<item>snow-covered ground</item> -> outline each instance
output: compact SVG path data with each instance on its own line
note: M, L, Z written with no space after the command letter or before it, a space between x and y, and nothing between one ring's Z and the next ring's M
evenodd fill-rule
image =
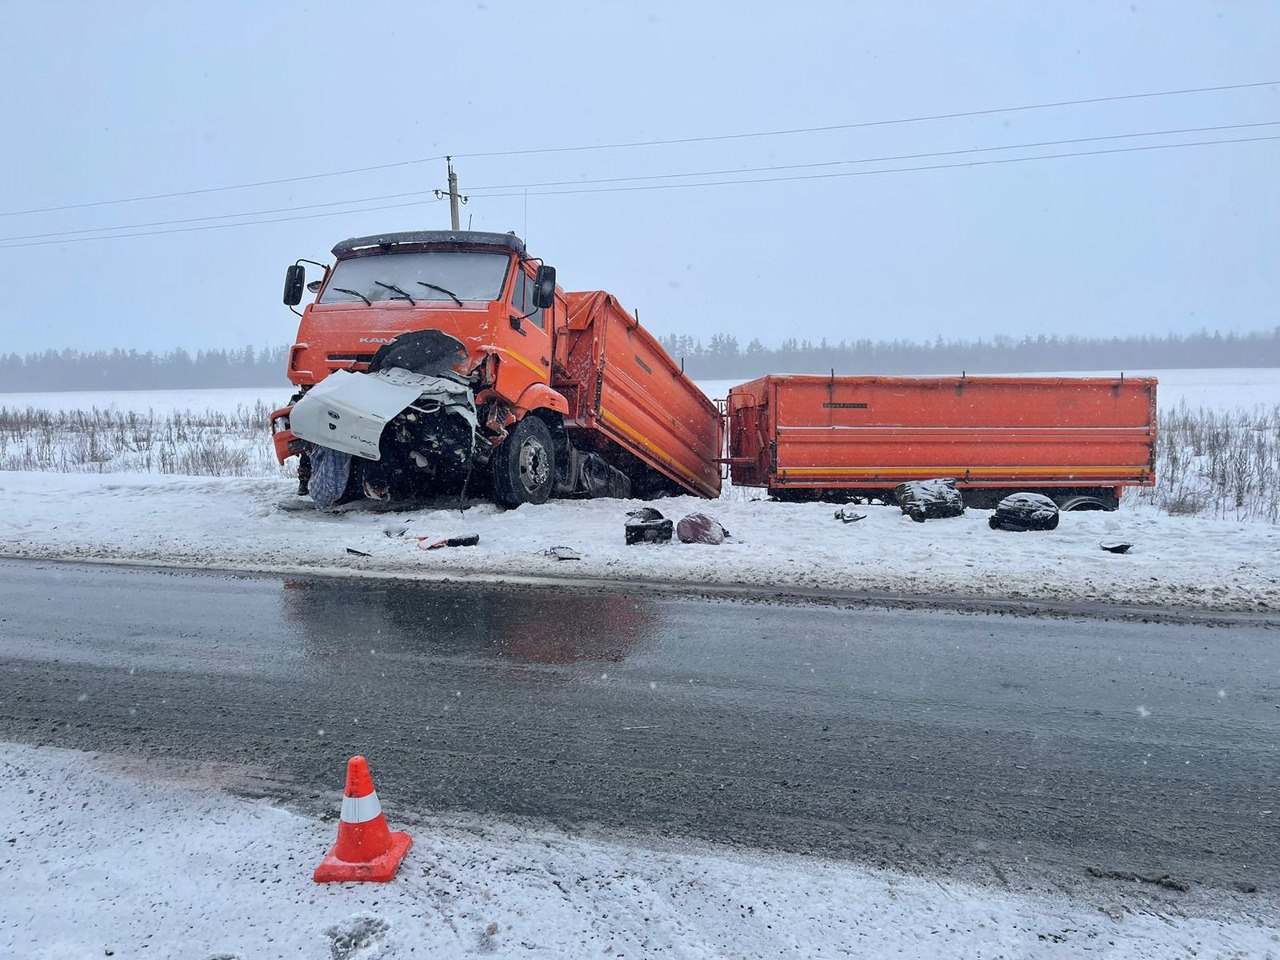
M232 414L239 407L250 409L260 402L274 409L287 403L293 388L287 384L274 387L174 390L32 392L0 393L0 408L63 410L112 409L142 413L152 411L160 415L178 411L215 411ZM1162 408L1172 408L1183 402L1192 407L1202 406L1221 410L1280 405L1280 368L1257 368L1184 370L1124 370L1127 376L1157 376L1160 380L1158 400ZM697 383L709 397L725 398L729 388L747 378L723 380L701 380ZM1034 374L1049 376L1116 376L1119 370Z
M235 781L236 770L160 769L70 751L0 744L0 804L6 812L0 856L0 956L36 960L82 958L236 960L307 957L357 960L484 955L499 957L866 958L1083 958L1270 958L1280 955L1280 933L1264 919L1186 916L1175 899L1153 897L1140 909L1127 908L1103 885L1084 903L1060 892L1019 894L817 859L711 847L577 837L478 818L422 819L397 810L394 782L377 781L392 828L410 827L416 843L391 884L315 885L310 872L332 843L335 827L256 801L237 799L210 786L210 780Z
M866 520L848 524L837 521L831 505L773 503L739 490L715 503L684 496L656 502L663 514L676 519L690 512L708 512L721 520L733 536L724 545L624 545L624 514L642 504L618 500L560 501L505 512L492 505L401 514L321 513L294 497L288 480L0 472L0 555L126 561L252 570L324 571L409 577L573 577L683 584L731 584L988 598L1159 604L1167 607L1272 612L1280 608L1280 525L1161 515L1142 507L1116 513L1067 513L1056 531L1022 534L989 530L986 511L971 510L964 517L915 524L895 508L865 506ZM432 541L468 533L480 534L479 546L423 551L414 537ZM1098 543L1113 539L1131 540L1134 549L1124 556L1103 552ZM548 548L563 545L581 553L582 560L558 561L543 555Z
M1101 600L1199 608L1274 611L1280 603L1280 526L1224 518L1274 514L1274 482L1253 477L1242 509L1227 473L1210 482L1179 449L1180 472L1162 460L1160 489L1128 497L1119 514L1068 514L1054 533L1014 535L987 530L984 512L916 526L891 509L867 507L868 520L847 526L834 521L830 506L763 503L761 490L731 489L714 504L682 497L658 505L672 518L699 510L718 516L735 536L724 547L624 547L621 536L625 512L639 504L561 502L504 513L489 506L388 517L287 512L276 507L291 492L259 422L285 390L229 390L0 395L0 409L10 402L63 411L110 406L120 414L52 422L19 417L0 442L0 518L0 554L207 565L241 569L337 570L407 576L567 576L1051 600ZM1280 402L1280 369L1162 371L1161 402L1235 411ZM413 539L382 536L391 523L428 538L479 532L479 547L423 553ZM584 559L560 564L542 554L556 544L575 548ZM1123 557L1101 552L1100 539L1133 540L1134 550ZM1252 433L1241 426L1235 449L1266 451L1274 461L1274 447L1252 444ZM1162 516L1151 504L1176 502L1184 512L1202 512L1206 517ZM724 396L727 380L702 383L712 396ZM119 413L164 411L135 424ZM347 554L347 547L373 554L367 558Z
M229 414L240 408L253 409L259 402L273 410L286 405L294 389L289 383L274 387L210 388L186 390L140 390L34 392L0 393L0 408L21 409L31 408L50 411L112 409L124 412L167 414L182 411L213 411Z

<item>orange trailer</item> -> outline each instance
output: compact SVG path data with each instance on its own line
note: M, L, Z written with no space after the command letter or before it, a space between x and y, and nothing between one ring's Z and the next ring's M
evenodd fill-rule
M893 488L904 481L937 477L956 478L968 504L987 507L1012 491L1044 492L1065 509L1116 509L1123 487L1153 485L1156 429L1156 382L1155 378L968 377L870 377L768 376L731 388L727 401L729 462L734 485L766 488L778 499L891 498Z

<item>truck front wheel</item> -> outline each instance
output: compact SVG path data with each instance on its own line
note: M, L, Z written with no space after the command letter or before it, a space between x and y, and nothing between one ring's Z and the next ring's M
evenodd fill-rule
M504 506L515 507L525 503L542 504L549 499L555 480L555 449L550 430L538 416L528 415L513 427L491 458L492 485L495 500Z

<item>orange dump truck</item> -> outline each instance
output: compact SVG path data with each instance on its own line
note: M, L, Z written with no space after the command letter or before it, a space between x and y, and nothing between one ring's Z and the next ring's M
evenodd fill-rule
M289 404L271 415L277 458L299 457L300 492L327 506L358 499L405 500L484 494L507 506L545 502L549 497L644 496L683 492L714 498L720 491L720 423L718 411L646 330L607 292L566 293L557 286L554 269L531 257L515 235L466 231L420 231L350 239L333 247L334 265L299 260L287 270L284 303L295 308L307 288L317 295L304 309L288 363L288 378L299 388ZM322 277L307 284L304 262L322 269Z
M891 499L893 488L904 481L941 477L956 479L968 505L987 507L1012 491L1042 492L1065 509L1116 509L1123 487L1153 485L1156 420L1156 380L1152 378L902 377L768 376L731 388L727 399L728 449L734 485L767 488L774 497L791 500L865 498Z

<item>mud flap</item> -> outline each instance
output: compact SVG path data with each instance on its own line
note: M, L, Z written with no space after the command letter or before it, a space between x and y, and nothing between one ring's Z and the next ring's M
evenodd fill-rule
M631 487L629 478L594 452L579 455L578 494L590 498L605 497L625 499L630 497Z
M558 466L557 482L554 491L555 496L571 498L598 498L603 497L629 499L632 493L630 478L596 453L583 451L569 446L562 464Z

